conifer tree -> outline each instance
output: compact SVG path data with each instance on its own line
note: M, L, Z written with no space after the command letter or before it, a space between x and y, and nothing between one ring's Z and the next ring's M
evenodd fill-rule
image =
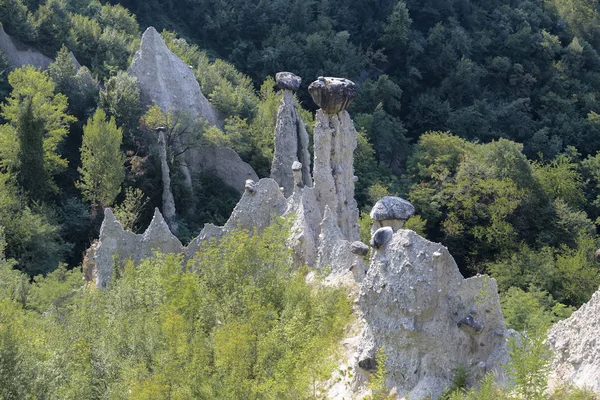
M43 121L35 117L31 100L29 100L23 105L17 122L16 131L19 143L19 156L18 181L22 189L28 194L31 199L38 200L42 200L44 196L47 192L47 188L50 177L44 167L44 153L43 144L44 126Z
M110 206L118 195L125 176L124 165L125 158L120 149L122 141L122 129L117 127L114 117L108 120L105 111L99 108L91 119L85 124L81 150L81 157L82 165L78 170L81 175L81 179L77 184L84 197L92 203L92 208Z

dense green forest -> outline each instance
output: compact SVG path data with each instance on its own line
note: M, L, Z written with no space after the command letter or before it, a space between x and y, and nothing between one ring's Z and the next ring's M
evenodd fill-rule
M368 226L368 209L383 195L394 194L410 199L418 211L407 226L448 246L464 274L488 273L497 279L507 323L518 330L545 327L585 303L600 284L600 265L594 254L600 243L597 233L600 214L600 4L591 0L376 0L264 0L257 2L234 0L130 0L105 2L81 0L0 0L0 21L6 32L56 60L46 72L28 66L12 70L0 51L0 222L5 240L6 272L15 286L4 288L2 318L18 318L14 330L38 322L41 330L54 328L34 316L52 307L47 298L79 304L65 316L72 333L91 320L82 306L98 296L96 307L109 307L128 291L147 290L145 279L160 279L160 289L168 292L173 279L187 280L197 291L210 277L144 275L130 270L108 293L42 294L45 282L60 281L65 293L76 287L83 252L97 236L103 208L111 206L127 228L136 231L145 227L160 199L160 167L150 145L155 125L169 124L173 132L192 126L188 122L141 106L136 80L124 73L139 45L142 29L155 25L171 50L192 67L204 94L226 120L221 130L195 121L192 128L199 147L208 143L230 146L263 177L269 174L279 96L272 75L287 69L305 78L298 96L302 118L312 129L314 108L305 87L319 75L348 77L358 83L358 97L349 109L359 133L359 145L354 158L362 226ZM184 210L178 234L186 243L208 222L223 224L237 200L237 194L212 175L195 174L193 200L173 168L176 208ZM18 373L41 379L13 390L56 391L58 398L74 388L47 383L44 371L31 372L36 356L48 363L77 363L69 337L59 336L65 343L49 343L52 333L39 338ZM115 389L134 380L160 386L169 375L121 376L96 365L80 365L67 371L84 374L81 379L109 379ZM154 306L161 310L152 328L159 334L170 323L191 323L184 314L169 322L170 302L184 301L176 296ZM178 259L156 259L140 269L152 271L159 262L177 269ZM142 358L156 349L131 354L131 366L153 361ZM226 364L220 372L204 371L208 383L228 375ZM123 341L115 324L111 338L89 337L89 341ZM199 327L201 342L215 325ZM69 54L70 50L84 67L77 69ZM45 346L54 346L59 353L49 357ZM130 307L149 307L140 293L140 301ZM278 299L278 312L285 313L286 302ZM160 355L190 349L162 349ZM77 351L84 352L92 342L84 342ZM107 354L98 354L97 364L106 361ZM180 390L222 390L186 387ZM53 312L48 319L64 317Z

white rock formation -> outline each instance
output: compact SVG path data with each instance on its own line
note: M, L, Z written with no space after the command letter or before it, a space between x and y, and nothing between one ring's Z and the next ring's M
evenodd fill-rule
M263 179L254 184L252 192L246 191L236 206L228 221L222 228L208 223L199 235L185 248L171 232L161 213L156 209L151 223L143 234L137 234L124 230L110 209L105 209L105 216L98 241L90 249L87 255L85 276L88 281L94 281L97 287L106 287L113 273L115 256L122 262L131 259L137 264L143 259L151 257L155 250L165 253L182 253L187 258L193 257L203 244L213 238L217 239L232 229L242 229L250 231L261 231L273 222L275 217L281 216L286 210L287 202L280 190L278 185L273 179Z
M582 306L568 318L555 324L549 331L548 342L554 354L552 373L550 378L554 385L565 383L588 389L600 395L600 341L599 337L600 327L600 289L592 297L590 301Z
M128 70L128 74L137 78L140 85L140 94L142 103L147 105L156 104L164 111L173 110L187 111L191 116L202 117L214 126L219 122L215 111L201 91L192 69L168 49L161 36L153 27L149 27L143 34L140 49L135 54L131 65Z
M379 229L383 227L390 227L394 233L404 226L404 222L414 214L415 210L414 206L409 202L399 197L385 196L376 203L370 212L370 216L372 223L371 233L374 234Z
M3 27L0 24L0 48L7 58L10 67L14 68L18 68L25 65L31 65L37 68L46 69L53 62L52 58L48 57L36 50L22 43L18 40L10 36L5 32Z
M288 216L293 215L294 219L288 244L294 251L294 262L298 265L305 265L314 266L316 262L319 243L319 234L322 217L313 188L306 187L302 188L296 186L292 195L288 200L288 206L285 215Z
M353 153L357 145L357 134L350 116L345 110L335 114L327 114L321 109L316 112L316 124L314 130L314 184L316 196L323 214L327 205L333 213L344 238L350 241L358 240L359 234L358 217L359 213L356 201L354 197L354 188Z
M136 263L153 255L153 251L157 250L166 253L179 253L184 249L179 241L170 231L160 212L156 209L151 223L143 234L137 234L124 230L121 225L115 218L110 209L105 209L105 216L100 231L100 235L93 256L93 266L89 267L86 275L90 276L98 287L106 287L113 273L115 257L121 262L131 259Z
M314 101L320 108L316 114L316 124L314 130L314 183L316 196L323 214L326 206L333 212L344 238L350 241L358 240L359 234L358 217L359 213L354 195L353 153L357 146L357 134L350 116L344 109L354 98L356 94L354 83L346 79L338 78L320 78L309 86L309 91Z
M466 368L472 381L491 371L500 372L501 364L507 361L506 343L508 334L501 311L495 279L481 276L464 279L446 248L439 244L429 242L411 230L400 230L394 234L391 241L373 252L367 275L362 283L359 302L366 325L359 348L358 367L363 371L372 369L376 366L375 356L378 348L383 347L386 354L387 385L401 396L407 396L412 399L438 398L446 386L451 384L457 367L462 366ZM359 374L355 385L360 386L361 378Z
M353 89L345 80L336 80L336 84L316 96L323 108L317 112L317 126L315 130L315 178L313 187L302 186L301 167L296 159L289 168L293 178L293 193L286 199L275 179L263 179L257 182L242 175L243 196L223 228L207 224L200 235L185 248L175 239L158 212L144 236L123 231L108 209L98 242L87 254L94 262L86 262L86 277L92 275L99 287L105 287L112 273L114 255L139 260L150 255L154 246L165 252L182 252L187 259L195 255L206 241L218 238L235 228L259 231L270 225L275 217L283 215L294 219L288 244L294 251L294 262L298 265L307 264L322 272L327 270L331 272L324 282L329 285L342 284L350 289L349 296L354 299L354 310L358 319L353 325L352 337L342 343L346 359L340 363L345 374L330 379L329 395L334 398L354 398L367 395L367 374L378 366L374 355L381 346L386 354L387 386L401 397L437 399L447 385L451 385L457 366L466 368L472 383L487 372L500 372L500 366L508 360L506 344L510 330L506 329L501 311L495 279L482 276L464 279L446 248L439 244L430 242L410 230L398 230L398 222L410 217L414 209L403 201L384 201L376 216L383 221L373 236L370 247L358 241L358 211L354 199L353 152L356 145L356 133L349 115L343 108L350 100L343 94ZM370 265L365 265L364 258L370 250ZM324 86L329 78L320 81Z
M162 206L164 216L168 222L173 232L177 233L177 228L175 220L176 212L174 199L171 188L170 169L167 160L167 152L166 141L164 131L159 129L158 136L158 142L159 154L161 165L161 173L163 190L162 197Z
M201 91L192 69L168 49L161 36L154 28L150 27L143 34L140 50L137 51L131 65L128 70L128 74L137 78L140 86L140 94L142 103L146 105L156 104L165 112L178 110L187 113L193 118L201 117L212 125L221 125L220 121L215 111ZM244 189L244 183L246 179L259 180L251 166L241 160L235 151L229 149L208 147L189 149L180 161L180 168L186 182L187 187L191 189L191 171L213 172L227 184L242 193ZM180 149L185 148L186 144L177 141L173 144Z
M289 196L293 193L295 184L291 166L296 162L300 163L303 185L312 187L312 179L310 173L310 155L308 151L309 137L304 123L299 116L295 103L294 92L301 82L301 78L287 72L281 72L277 74L277 84L283 91L283 96L278 109L274 141L275 145L271 171L271 177L283 187L285 196Z

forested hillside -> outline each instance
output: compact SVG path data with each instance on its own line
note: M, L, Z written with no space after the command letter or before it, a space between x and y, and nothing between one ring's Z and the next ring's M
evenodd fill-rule
M418 212L407 226L449 247L464 274L489 273L497 279L508 324L517 329L546 326L587 301L600 284L597 225L600 221L600 19L597 2L589 0L480 0L341 0L337 1L271 0L252 2L237 0L158 1L0 0L0 22L7 33L55 60L45 72L32 67L12 68L0 52L0 225L4 230L7 258L15 260L15 267L32 277L52 273L60 264L79 269L83 253L97 235L103 207L112 207L129 230L144 227L161 200L160 165L151 149L156 127L166 125L171 132L192 131L197 145L216 144L232 148L263 177L269 174L277 109L280 99L272 75L287 69L305 78L298 95L302 117L311 130L314 108L305 87L319 76L342 76L356 81L359 96L349 109L360 136L354 164L359 180L356 193L366 230L369 208L385 194L396 194L411 200ZM136 80L125 73L139 44L142 30L151 25L159 30L170 49L192 68L203 92L224 119L221 129L142 107ZM212 175L195 174L193 200L174 169L174 193L177 209L188 210L180 222L179 236L186 242L207 222L224 223L239 196ZM68 52L83 66L79 70Z

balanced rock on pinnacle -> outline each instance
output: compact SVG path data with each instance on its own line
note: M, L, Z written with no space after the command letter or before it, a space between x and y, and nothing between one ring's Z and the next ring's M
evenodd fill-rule
M414 214L415 210L414 206L409 202L399 197L386 196L377 202L371 211L370 216L373 221L372 228L372 233L373 233L382 227L391 227L394 233L403 227L404 222Z
M314 102L321 107L316 113L316 122L314 130L314 181L315 193L323 216L327 205L335 218L345 240L352 241L358 240L359 236L357 203L354 197L355 177L353 167L353 153L356 148L358 135L348 112L344 109L354 98L356 93L354 84L349 80L342 78L320 78L308 87Z
M295 186L312 186L312 179L310 175L310 156L308 149L309 137L304 123L299 116L294 99L294 92L300 86L301 78L290 72L280 72L276 74L277 86L283 90L283 97L280 103L277 116L274 140L275 146L271 170L271 177L283 188L286 198L291 195ZM300 170L302 182L295 182L293 167L300 165Z
M278 89L296 91L299 89L302 79L298 76L290 72L278 72L276 75L276 81Z
M311 83L308 89L313 101L323 110L329 114L336 114L346 109L349 104L353 101L356 96L356 87L353 82L345 78L323 77L319 77L317 81Z

